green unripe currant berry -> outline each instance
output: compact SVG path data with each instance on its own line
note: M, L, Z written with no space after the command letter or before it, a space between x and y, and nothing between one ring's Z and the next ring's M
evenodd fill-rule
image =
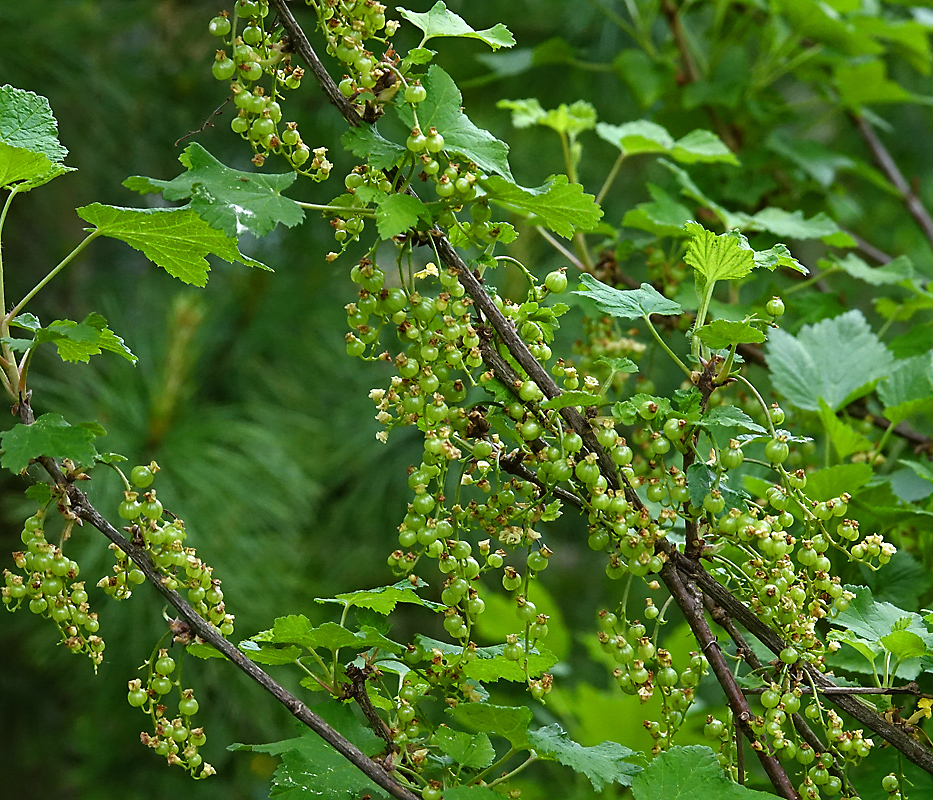
M765 455L769 462L773 464L781 464L788 458L790 450L785 437L782 436L771 440L765 445Z
M785 305L783 301L780 297L774 296L766 303L766 310L769 315L776 318L782 316L785 312Z
M149 466L140 465L133 468L130 474L130 480L133 485L139 488L146 488L152 484L155 475Z
M770 415L773 425L782 425L785 420L785 411L776 403L771 405L770 410Z
M418 128L414 128L411 133L406 142L406 146L408 150L414 153L422 152L426 147L427 143L427 139Z
M641 417L646 420L654 419L657 416L659 409L658 405L652 400L644 400L638 408L638 412Z
M229 19L224 15L219 15L211 20L209 24L209 34L220 37L225 36L231 31L231 24Z
M730 440L730 447L720 452L720 460L723 467L727 469L731 469L736 468L742 464L744 460L744 453L735 440Z
M568 285L568 280L564 269L560 269L552 272L546 276L544 284L548 291L555 294L559 294L565 291Z
M897 776L892 773L884 777L881 782L883 790L889 793L893 793L897 791L899 787L899 782Z
M220 81L226 81L231 79L234 75L236 71L236 65L234 61L228 58L223 51L218 51L218 56L212 66L212 73L215 78Z
M406 88L404 95L406 102L414 104L422 102L426 99L427 93L426 89L421 85L420 81L415 81Z
M444 149L445 144L444 137L433 127L431 126L426 137L425 148L429 153L437 153Z

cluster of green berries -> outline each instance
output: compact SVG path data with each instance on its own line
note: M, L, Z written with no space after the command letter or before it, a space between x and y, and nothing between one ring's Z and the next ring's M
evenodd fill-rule
M98 635L99 627L98 615L90 610L84 582L76 580L80 571L77 563L65 556L60 548L48 542L45 537L43 511L26 519L20 539L27 549L13 553L13 562L20 573L3 570L4 584L0 589L0 597L7 610L15 611L25 603L32 613L51 619L60 632L64 646L73 653L86 653L96 667L103 661L104 640Z
M214 768L203 760L198 748L205 744L207 738L202 727L193 727L192 717L198 712L199 704L191 688L182 689L179 680L173 676L177 665L166 649L161 649L150 662L143 665L147 672L147 680L145 684L139 679L129 680L127 700L131 706L139 708L151 718L153 725L153 733L141 732L141 741L159 755L165 757L169 765L180 766L196 779L202 779L215 774ZM173 719L167 717L169 695L174 689L178 694L178 716Z
M674 668L671 655L666 649L656 647L657 630L653 638L648 636L646 625L638 620L630 622L607 610L602 610L598 616L598 639L601 647L618 665L613 671L613 676L624 693L637 696L645 703L658 692L662 697L662 721L645 721L644 725L655 742L655 753L670 748L673 738L682 725L685 715L695 700L695 691L701 679L708 671L708 663L701 654L692 653L688 664L680 673ZM657 619L659 610L648 597L646 604L646 618Z
M159 467L154 461L149 465L139 465L131 471L130 480L136 489L145 490L141 499L138 491L127 490L118 508L119 516L130 524L127 529L132 535L135 543L145 548L162 577L162 584L173 590L187 589L187 599L198 614L219 629L224 636L228 636L234 631L234 616L226 611L220 580L213 577L213 568L199 559L195 549L184 545L187 535L183 520L175 516L171 522L163 522L164 509L154 490L149 488ZM113 576L102 579L98 586L116 599L124 599L130 595L132 586L145 581L145 575L130 562L126 554L117 545L111 544L117 560Z
M302 140L296 122L284 122L281 102L285 91L299 88L303 75L303 68L291 66L285 39L278 39L263 27L269 11L268 3L237 0L233 20L225 12L211 20L208 30L225 44L225 48L216 51L212 72L217 81L230 81L230 88L237 114L231 122L231 129L249 142L255 153L254 161L260 166L269 154L276 153L286 158L294 168L318 181L328 177L332 164L326 159L326 148L311 148ZM272 77L271 93L258 83L266 74ZM246 26L239 30L241 22Z
M352 100L367 101L381 101L380 95L393 93L398 87L398 79L394 61L387 52L386 58L378 57L366 46L370 39L387 49L389 40L398 29L398 21L385 19L386 6L375 0L358 0L351 2L324 2L316 4L319 27L326 37L328 43L326 49L327 54L337 59L348 72L338 84L341 93Z
M825 711L819 701L814 699L802 707L802 691L785 680L784 686L773 683L764 690L760 697L763 713L749 721L753 733L764 737L770 751L789 766L796 764L801 770L802 780L797 789L801 798L816 800L820 797L836 797L846 784L844 773L847 768L857 766L872 751L873 741L864 737L862 730L845 730L841 719L833 710ZM734 740L728 725L710 714L704 729L705 738L718 745L720 763L725 769L734 764ZM800 710L808 720L821 722L827 733L828 750L817 752L799 736L791 718Z

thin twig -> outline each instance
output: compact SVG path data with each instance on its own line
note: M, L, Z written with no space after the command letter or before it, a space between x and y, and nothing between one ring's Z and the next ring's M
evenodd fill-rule
M742 602L700 565L689 561L672 546L668 555L680 572L694 578L699 588L773 652L777 656L787 646L781 637L765 624ZM914 763L933 775L933 752L911 736L906 728L891 723L860 699L849 694L830 694L826 695L831 702L887 741ZM802 660L797 664L805 670L819 689L837 688L833 681L810 664Z
M751 729L750 722L754 716L742 691L738 685L719 645L708 626L703 611L701 595L693 581L681 573L673 561L668 561L659 574L684 615L693 634L725 694L737 726L748 740L778 794L788 800L797 800L798 796L783 766L776 758L768 753L763 743Z
M913 190L900 170L892 156L863 115L857 114L853 112L848 115L871 151L876 162L886 176L896 188L903 202L922 230L928 241L933 245L933 219L918 195Z

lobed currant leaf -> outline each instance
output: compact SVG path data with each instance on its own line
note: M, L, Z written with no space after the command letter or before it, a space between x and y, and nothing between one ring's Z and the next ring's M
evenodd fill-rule
M769 793L756 791L732 782L717 762L715 755L709 747L695 745L686 747L675 746L663 752L648 765L645 770L636 776L632 783L633 800L655 800L662 797L669 800L760 800L774 797Z
M424 35L420 47L432 38L447 37L470 38L482 41L495 50L501 47L512 47L515 43L515 39L506 27L501 22L490 28L476 31L455 13L447 8L444 2L439 1L426 13L416 13L400 7L396 9L402 17L423 31Z
M528 737L529 743L542 758L554 760L586 776L590 781L594 790L600 792L611 784L630 786L635 775L642 771L642 767L624 760L636 754L633 751L616 742L606 741L592 747L585 747L570 739L568 735L557 723L529 732Z
M240 253L235 239L211 227L191 208L167 209L138 209L122 208L95 203L76 210L79 216L91 224L103 235L123 241L139 251L170 274L186 283L202 287L207 284L207 274L210 268L204 256L214 254L229 262L237 261L247 266L270 270L265 265Z
M736 344L745 343L760 343L766 340L764 332L747 322L718 319L694 331L694 335L710 348L714 350L726 349Z
M316 599L317 603L337 603L347 606L356 606L370 609L384 615L391 613L399 602L417 605L435 610L444 608L443 604L439 604L419 597L415 592L415 588L409 580L405 579L393 585L341 594L334 598ZM428 585L425 581L418 579L418 589Z
M460 704L447 710L447 714L463 726L472 730L494 734L505 738L515 750L528 747L528 727L532 720L532 709L522 706L499 706L483 703Z
M475 769L483 769L493 763L496 754L486 733L470 734L454 730L442 725L435 732L431 739L431 743L456 763L463 767Z
M88 362L91 355L96 355L105 350L115 353L135 364L138 359L126 346L123 340L107 327L105 317L93 311L80 323L69 320L58 320L45 327L34 327L31 320L22 321L21 316L14 319L12 324L33 330L35 334L34 342L40 344L49 341L54 343L61 358L66 362Z
M569 183L565 175L553 175L542 186L532 189L526 189L502 177L491 176L478 182L485 189L491 200L500 205L534 215L543 226L568 239L578 230L590 230L597 224L603 213L592 195L585 194L581 185Z
M683 309L679 304L663 296L648 283L642 283L639 289L629 290L619 290L605 284L585 272L580 279L586 288L573 293L592 299L600 311L614 317L624 319L635 319L656 314L671 316L682 313Z
M685 235L685 225L694 218L690 209L674 200L669 194L659 187L649 183L647 189L654 201L639 204L625 214L622 221L623 226L646 231L660 237L681 237Z
M345 148L354 155L360 158L365 158L371 167L378 170L390 169L398 165L408 152L405 146L386 139L379 133L376 126L361 125L356 127L352 127L342 135L341 140Z
M98 426L71 426L60 414L48 413L41 416L31 425L17 424L10 429L0 434L0 443L3 449L0 465L18 474L27 468L31 460L43 456L54 458L69 458L78 464L92 465L98 452L93 443L98 436L103 435L103 429Z
M178 159L188 170L169 182L135 175L123 182L126 187L140 193L161 192L165 200L190 200L190 208L197 212L211 227L224 231L230 237L238 237L247 232L259 237L265 236L280 223L291 228L304 220L304 211L297 203L281 194L296 180L297 173L265 174L245 172L225 166L200 145L195 143L188 146Z
M13 87L9 85L0 86L0 142L15 148L21 148L46 157L49 162L61 162L69 152L59 143L57 123L47 99L34 93Z
M646 120L641 120L619 125L600 123L596 126L597 134L607 142L617 147L627 156L645 153L653 154L664 153L682 163L714 163L718 162L738 165L738 160L717 135L707 130L696 129L677 141L663 126Z
M771 371L775 388L790 402L802 410L819 411L819 398L823 398L834 412L871 391L879 379L889 374L894 360L892 355L872 331L861 311L852 310L834 318L803 327L796 337L782 330L772 331L767 352L768 365Z
M512 121L514 126L520 128L536 124L544 126L571 137L576 137L579 133L596 128L597 114L595 108L589 103L580 100L569 105L561 104L555 109L546 111L535 98L519 100L499 100L496 107L512 111Z
M423 83L428 93L426 100L418 105L418 118L420 126L425 130L435 127L445 138L445 151L458 154L475 163L481 170L503 176L511 182L512 178L508 162L508 146L486 131L475 126L462 111L462 97L459 89L451 77L439 67L435 65L430 67ZM397 115L409 131L414 127L414 120L409 106L396 106Z
M432 220L431 213L421 200L411 195L395 193L387 195L376 205L376 222L378 231L382 240L387 240L416 227L421 223L422 227L431 225Z
M882 379L878 385L878 396L884 405L884 415L894 426L914 415L927 415L933 413L933 354L924 354L895 362L888 375Z

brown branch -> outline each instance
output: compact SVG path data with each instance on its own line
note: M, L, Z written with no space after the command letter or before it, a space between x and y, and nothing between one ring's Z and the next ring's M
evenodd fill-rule
M192 633L211 645L243 672L267 691L297 719L317 734L374 782L398 800L421 800L418 796L400 784L386 771L267 674L260 667L220 634L218 630L198 615L179 593L166 587L162 576L156 569L144 549L131 543L90 504L85 495L72 484L57 484L67 492L73 512L81 519L87 521L125 552L167 602L175 608Z
M717 641L710 630L703 613L701 596L692 580L682 575L673 561L668 561L661 570L660 576L683 613L702 652L706 657L728 701L737 725L750 743L778 794L788 800L797 800L798 796L783 767L777 759L768 753L763 743L751 729L750 722L754 716L742 691L736 681Z
M696 580L699 588L774 653L778 655L787 645L781 637L765 624L743 603L721 584L700 565L690 562L672 547L669 556L679 571ZM870 706L850 694L836 694L831 692L826 695L831 702L887 741L914 763L933 775L933 752L914 739L904 727L893 724L880 715ZM838 688L832 680L807 662L800 661L799 665L821 691Z
M729 634L736 646L738 654L756 671L764 670L765 666L759 659L736 626L733 620L723 608L715 603L708 595L704 595L704 604L712 619ZM807 744L817 753L824 752L827 748L798 711L790 715L796 731ZM842 781L844 786L849 784L845 772L834 764L829 770ZM810 687L798 687L803 695L810 692ZM744 689L746 695L760 691ZM842 689L846 687L836 687Z
M933 219L919 197L913 190L901 172L895 161L864 116L852 112L848 115L870 150L876 162L882 171L895 187L908 210L920 227L929 242L933 245Z
M347 123L354 127L360 126L363 121L355 106L342 94L312 47L309 41L284 0L270 0L270 4L275 10L286 31L290 43L294 50L305 61L330 102L336 106Z
M154 565L145 549L131 542L95 509L84 494L62 472L57 462L50 457L39 457L38 461L69 500L71 510L79 520L88 522L122 550L144 574L146 578L178 613L190 632L214 647L226 658L278 700L293 716L321 737L377 784L398 800L420 800L420 796L415 794L394 780L386 770L366 755L272 678L221 634L218 629L198 615L187 601L178 593L165 585L163 576ZM17 410L23 424L32 424L34 417L28 398L21 398Z

